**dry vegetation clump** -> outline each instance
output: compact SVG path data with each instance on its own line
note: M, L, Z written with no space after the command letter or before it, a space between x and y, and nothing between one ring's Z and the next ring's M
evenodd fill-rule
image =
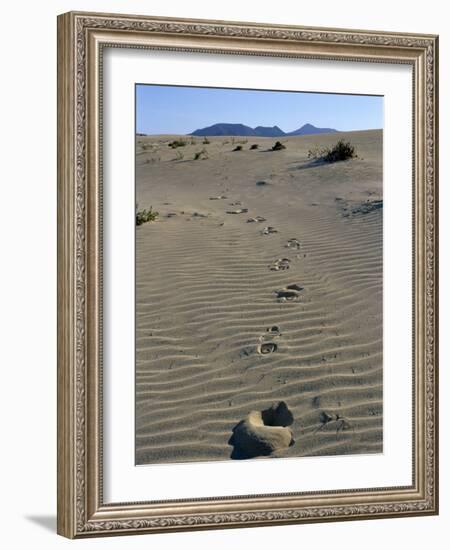
M259 145L257 144L253 144L250 146L250 150L253 150L258 149Z
M186 146L187 144L188 143L184 140L180 139L176 140L174 140L167 145L173 149L180 147Z
M147 211L147 209L137 210L136 215L136 226L139 226L147 222L154 221L156 220L159 214L158 212L153 210L151 205L150 207Z
M286 146L284 145L279 141L277 141L270 150L275 151L286 149Z
M322 149L318 148L308 151L308 158L314 160L330 163L347 160L353 158L357 158L356 150L354 146L349 142L345 142L344 140L340 140L332 147L328 147Z
M202 150L195 153L194 156L194 160L204 160L209 158L207 151L204 147Z

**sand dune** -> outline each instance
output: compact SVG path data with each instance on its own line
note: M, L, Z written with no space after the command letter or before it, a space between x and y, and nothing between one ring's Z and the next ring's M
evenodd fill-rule
M382 208L360 209L382 199L382 131L368 131L338 135L350 139L357 148L359 159L314 167L307 160L308 148L336 143L336 135L307 136L283 139L287 149L268 153L274 139L252 138L236 153L231 138L210 138L210 144L195 143L181 148L184 159L174 160L177 153L166 145L172 138L159 136L137 138L137 201L142 209L151 206L159 212L158 220L136 228L136 458L138 464L231 458L232 447L228 443L233 427L253 410L262 410L277 402L285 401L294 415L293 432L295 444L279 453L279 457L382 452ZM192 160L196 151L206 148L208 159ZM323 425L320 414L325 411L334 417ZM275 262L283 260L289 268L271 269ZM266 353L261 353L261 343L276 344ZM263 235L264 228L271 226L276 232ZM260 215L266 221L246 223ZM248 150L252 142L260 145L257 150Z

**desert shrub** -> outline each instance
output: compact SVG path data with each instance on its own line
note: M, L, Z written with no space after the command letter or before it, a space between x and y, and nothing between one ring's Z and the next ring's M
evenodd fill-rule
M243 148L242 145L238 145L233 149L233 153L235 151L242 151Z
M250 146L250 150L253 150L258 149L259 145L257 144L253 144Z
M324 160L327 162L333 162L345 160L356 157L356 151L354 146L349 142L344 142L343 140L339 140L334 147L328 150Z
M308 150L307 157L308 159L313 160L323 160L323 158L327 153L327 149L323 148L315 147L315 148Z
M155 221L159 214L159 213L153 210L151 205L149 209L137 210L136 215L136 225L139 226L146 222Z
M184 159L184 155L181 151L177 150L175 151L176 157L173 159L171 160L178 161Z
M205 148L202 149L202 150L195 153L194 156L194 160L205 159L209 158L208 155L208 154Z
M202 143L206 145L211 143L210 142L207 138L208 137L205 137L202 142Z
M354 146L350 142L346 142L340 139L333 147L329 148L324 148L322 149L318 148L308 151L308 159L319 160L330 163L340 161L342 161L357 157L356 150Z
M272 150L272 151L276 151L286 149L285 145L284 145L279 141L278 141L273 145Z
M169 143L168 146L174 149L178 147L182 147L187 145L185 144L187 144L185 140L179 139L180 140L175 140Z

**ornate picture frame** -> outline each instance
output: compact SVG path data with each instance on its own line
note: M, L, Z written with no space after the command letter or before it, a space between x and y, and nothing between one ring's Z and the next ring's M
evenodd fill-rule
M438 180L437 165L438 143L438 36L301 27L263 24L69 12L58 17L58 533L69 538L174 531L425 515L438 514L438 311L438 215ZM102 325L103 321L102 206L103 167L102 146L102 55L106 47L222 54L403 64L411 66L413 78L412 139L413 265L412 392L413 396L412 439L412 484L403 486L266 494L262 486L260 494L254 495L165 500L154 500L150 491L146 502L104 502L104 490Z

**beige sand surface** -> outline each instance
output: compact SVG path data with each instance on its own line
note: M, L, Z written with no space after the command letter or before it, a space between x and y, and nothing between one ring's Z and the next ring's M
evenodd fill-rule
M229 443L233 428L253 410L262 410L279 401L285 401L295 417L291 428L296 443L278 456L307 456L382 452L382 208L370 207L382 198L382 130L284 138L285 151L267 151L277 140L270 138L249 138L240 152L231 151L243 138L209 138L210 144L202 145L202 138L175 150L168 147L171 136L136 137L136 200L140 208L154 207L160 214L158 220L136 228L136 464L229 459L233 450ZM306 152L314 146L332 145L341 137L354 143L360 158L332 164L310 165ZM292 300L279 299L275 292L295 283L301 287ZM290 259L289 270L270 270L277 259ZM258 354L258 345L276 342L275 352ZM193 161L194 153L206 148L208 159ZM279 326L281 336L268 334L267 328ZM278 233L264 235L261 231L271 225ZM247 219L258 216L267 221L247 223ZM225 213L246 208L248 213L230 214ZM249 150L251 143L259 143L259 150ZM334 420L324 423L324 413ZM176 161L177 151L185 157Z

